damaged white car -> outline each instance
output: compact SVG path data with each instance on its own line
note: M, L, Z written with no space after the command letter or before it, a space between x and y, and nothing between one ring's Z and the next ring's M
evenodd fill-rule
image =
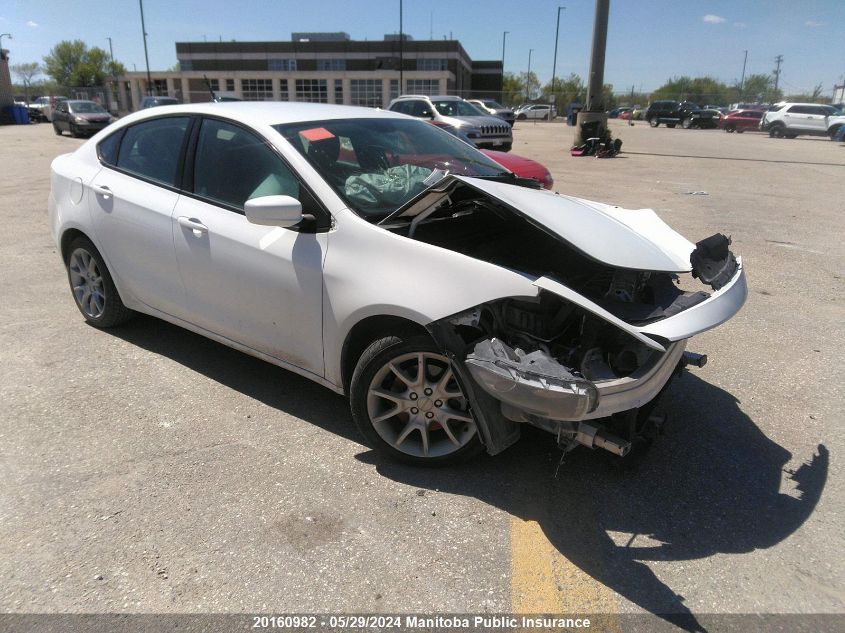
M230 103L163 107L127 116L51 166L50 226L65 263L72 294L85 320L98 327L118 326L136 311L153 315L300 374L348 396L356 425L372 446L396 458L416 463L447 463L485 450L494 455L516 442L525 423L550 431L565 451L583 444L623 455L660 420L653 408L671 378L687 364L703 365L704 357L684 351L689 338L729 319L741 308L747 294L743 263L728 250L730 239L718 234L692 245L648 210L628 210L551 193L518 178L470 146L425 122L389 112L318 104ZM699 279L701 290L681 290L679 276Z

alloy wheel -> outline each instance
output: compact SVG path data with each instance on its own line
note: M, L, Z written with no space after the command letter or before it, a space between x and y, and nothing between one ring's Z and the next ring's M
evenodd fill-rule
M368 388L366 406L373 428L384 441L396 450L415 457L430 458L447 456L465 447L476 435L477 429L469 408L469 403L455 377L448 359L441 354L430 352L410 352L395 357L384 364L375 374Z
M68 267L73 295L82 312L88 317L94 319L100 318L105 313L106 297L103 284L103 278L97 261L86 249L78 248L72 252L68 261Z

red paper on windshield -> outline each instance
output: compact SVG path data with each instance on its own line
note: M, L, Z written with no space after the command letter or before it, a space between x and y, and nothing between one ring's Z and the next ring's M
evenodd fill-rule
M313 142L333 138L336 136L326 129L321 127L322 128L314 128L301 131L300 135L307 140Z

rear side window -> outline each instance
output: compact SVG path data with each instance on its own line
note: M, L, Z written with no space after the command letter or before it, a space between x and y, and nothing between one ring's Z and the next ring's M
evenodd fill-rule
M809 114L811 109L806 106L797 105L789 108L788 112L791 114Z
M143 122L127 128L121 142L116 166L121 169L169 186L176 186L176 179L179 168L179 157L185 133L190 119L186 117L166 117Z
M114 167L117 163L118 157L118 151L120 144L120 140L123 134L124 130L119 130L119 131L109 136L98 144L97 148L98 156L101 162Z
M198 139L194 169L194 194L242 210L246 201L253 198L276 195L285 195L300 199L300 186L298 181L282 160L257 136L240 127L218 120L204 119Z

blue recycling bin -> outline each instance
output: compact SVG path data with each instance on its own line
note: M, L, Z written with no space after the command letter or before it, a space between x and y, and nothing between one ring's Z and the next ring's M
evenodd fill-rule
M16 105L3 107L3 111L14 124L29 124L29 119L28 112L26 106Z

